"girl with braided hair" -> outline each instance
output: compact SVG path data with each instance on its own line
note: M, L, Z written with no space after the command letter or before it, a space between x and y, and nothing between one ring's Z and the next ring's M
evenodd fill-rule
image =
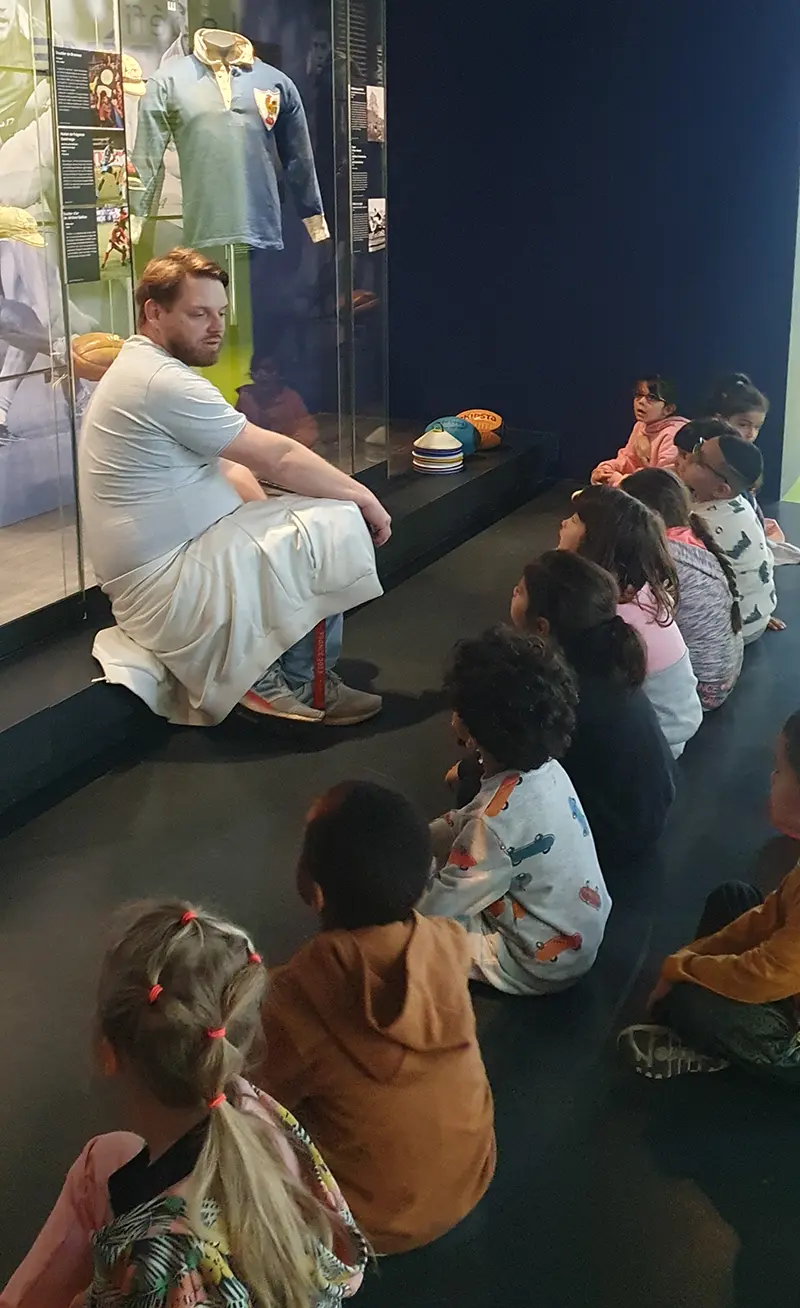
M59 1199L33 1248L0 1296L1 1308L78 1308L174 1308L223 1308L331 1308L358 1290L367 1258L366 1245L318 1151L289 1113L243 1078L260 1025L267 975L245 932L223 920L179 901L141 904L129 908L119 936L106 954L99 987L97 1025L98 1057L104 1073L118 1083L130 1132L119 1132L92 1139L70 1171Z
M704 519L693 511L688 489L675 474L666 469L651 468L640 471L625 479L622 489L658 514L666 528L667 546L678 574L679 598L675 613L675 620L686 643L698 684L698 693L705 712L721 707L735 685L741 670L744 650L738 587L731 562L717 545Z

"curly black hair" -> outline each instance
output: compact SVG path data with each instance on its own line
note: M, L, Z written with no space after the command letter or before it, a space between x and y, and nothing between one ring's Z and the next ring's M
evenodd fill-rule
M497 626L478 638L462 640L454 649L445 677L444 687L454 709L478 745L503 768L525 771L536 770L551 758L562 758L570 746L578 697L575 678L560 652L540 637Z

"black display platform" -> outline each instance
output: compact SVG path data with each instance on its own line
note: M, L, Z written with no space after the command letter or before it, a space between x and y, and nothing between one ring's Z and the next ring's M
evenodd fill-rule
M167 729L130 692L97 680L101 671L90 655L95 632L111 622L110 608L97 588L88 593L83 607L75 596L26 620L36 643L0 661L0 819L5 825L17 823L51 799L97 775L126 754L147 745L154 735ZM389 481L373 468L368 479L393 514L394 532L391 542L379 552L379 573L388 590L531 498L552 476L558 453L557 439L545 433L512 432L499 450L470 460L463 473L448 477L422 477L411 473ZM64 629L52 635L56 623Z

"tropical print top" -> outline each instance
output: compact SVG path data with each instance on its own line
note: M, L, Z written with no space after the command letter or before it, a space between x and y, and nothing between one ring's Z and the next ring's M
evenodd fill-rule
M200 1156L208 1126L207 1120L189 1133L151 1166L146 1148L109 1179L109 1194L114 1219L94 1235L94 1279L85 1303L92 1308L253 1308L249 1291L239 1278L219 1206L214 1200L206 1199L201 1214L203 1230L197 1231L188 1220L187 1199L180 1189ZM318 1291L312 1308L332 1308L354 1293L360 1285L368 1255L367 1246L327 1166L308 1135L289 1112L261 1092L247 1086L247 1097L257 1103L248 1111L259 1111L282 1126L307 1186L330 1211L337 1238L335 1251L316 1241L314 1277ZM167 1186L156 1194L145 1198L146 1190L166 1180Z

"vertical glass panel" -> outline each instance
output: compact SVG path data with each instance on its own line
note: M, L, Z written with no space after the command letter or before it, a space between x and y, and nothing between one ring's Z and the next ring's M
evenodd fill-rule
M49 40L50 16L44 0L0 0L0 579L0 623L16 618L74 592L82 586L76 530L73 464L73 431L67 363L67 338L61 270L60 213L55 152L52 66Z
M351 465L356 473L386 460L388 451L387 378L387 251L388 231L386 149L387 136L384 9L381 0L334 0L334 26L337 44L337 74L335 92L347 130L337 133L338 172L343 181L339 191L338 219L344 239L340 262L342 339L346 346L346 357L343 361L350 431Z

